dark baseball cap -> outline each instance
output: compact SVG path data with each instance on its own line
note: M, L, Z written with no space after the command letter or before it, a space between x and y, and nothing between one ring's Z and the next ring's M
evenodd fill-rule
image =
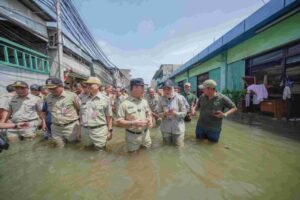
M172 80L168 79L169 80L164 81L162 85L163 89L165 87L169 87L170 88L174 87L174 84Z
M51 89L55 88L59 86L63 86L63 83L60 79L53 77L52 78L48 78L46 81L46 87L50 89Z
M39 91L39 85L35 84L33 84L30 86L30 90Z
M145 84L144 85L144 80L141 78L134 78L136 79L131 79L130 81L130 85L133 86L144 86Z
M28 88L28 84L26 82L22 81L16 81L13 85L13 87L23 87Z

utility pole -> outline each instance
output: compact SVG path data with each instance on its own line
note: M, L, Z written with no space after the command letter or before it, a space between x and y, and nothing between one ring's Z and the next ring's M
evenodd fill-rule
M62 38L61 23L62 25L61 16L61 0L56 0L56 5L57 23L57 34L58 42L57 46L58 50L58 78L60 78L63 82L64 80L64 75L62 63L63 53L63 43Z

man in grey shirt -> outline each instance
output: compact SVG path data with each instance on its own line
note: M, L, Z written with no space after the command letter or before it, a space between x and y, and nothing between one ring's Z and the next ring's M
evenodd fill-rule
M184 147L184 142L185 128L184 117L186 116L187 110L183 98L178 94L174 92L174 83L170 80L168 80L163 83L163 87L164 95L160 97L158 102L157 111L162 120L160 128L163 136L163 141L167 144L174 144L179 147Z

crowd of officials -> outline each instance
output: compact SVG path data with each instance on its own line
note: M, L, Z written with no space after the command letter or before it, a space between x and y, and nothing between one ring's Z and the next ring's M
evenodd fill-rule
M184 91L180 92L180 88L176 87L171 80L166 80L159 91L152 88L146 88L142 78L131 79L129 89L119 88L114 88L110 85L103 86L97 77L90 77L85 81L75 84L71 87L66 85L58 78L51 77L46 80L45 85L41 86L34 84L30 86L25 82L17 81L7 87L7 94L0 95L0 149L8 149L8 142L19 140L35 138L38 129L43 130L44 139L50 139L59 147L64 147L65 143L81 142L87 147L91 147L97 150L104 150L107 142L113 138L114 126L125 128L125 141L128 152L136 152L140 147L150 148L152 144L150 133L150 129L159 126L164 144L173 144L179 147L184 147L185 126L199 109L200 113L195 130L196 139L207 139L213 142L218 142L221 133L222 119L237 110L233 102L216 90L217 83L213 80L208 80L198 87L202 94L199 98L191 92L191 86L189 82L184 85Z

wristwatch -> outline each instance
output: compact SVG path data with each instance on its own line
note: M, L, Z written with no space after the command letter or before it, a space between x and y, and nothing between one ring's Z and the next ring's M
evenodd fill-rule
M17 123L14 125L14 129L17 129L18 128L18 124Z
M113 130L114 129L109 129L109 132L112 132Z

